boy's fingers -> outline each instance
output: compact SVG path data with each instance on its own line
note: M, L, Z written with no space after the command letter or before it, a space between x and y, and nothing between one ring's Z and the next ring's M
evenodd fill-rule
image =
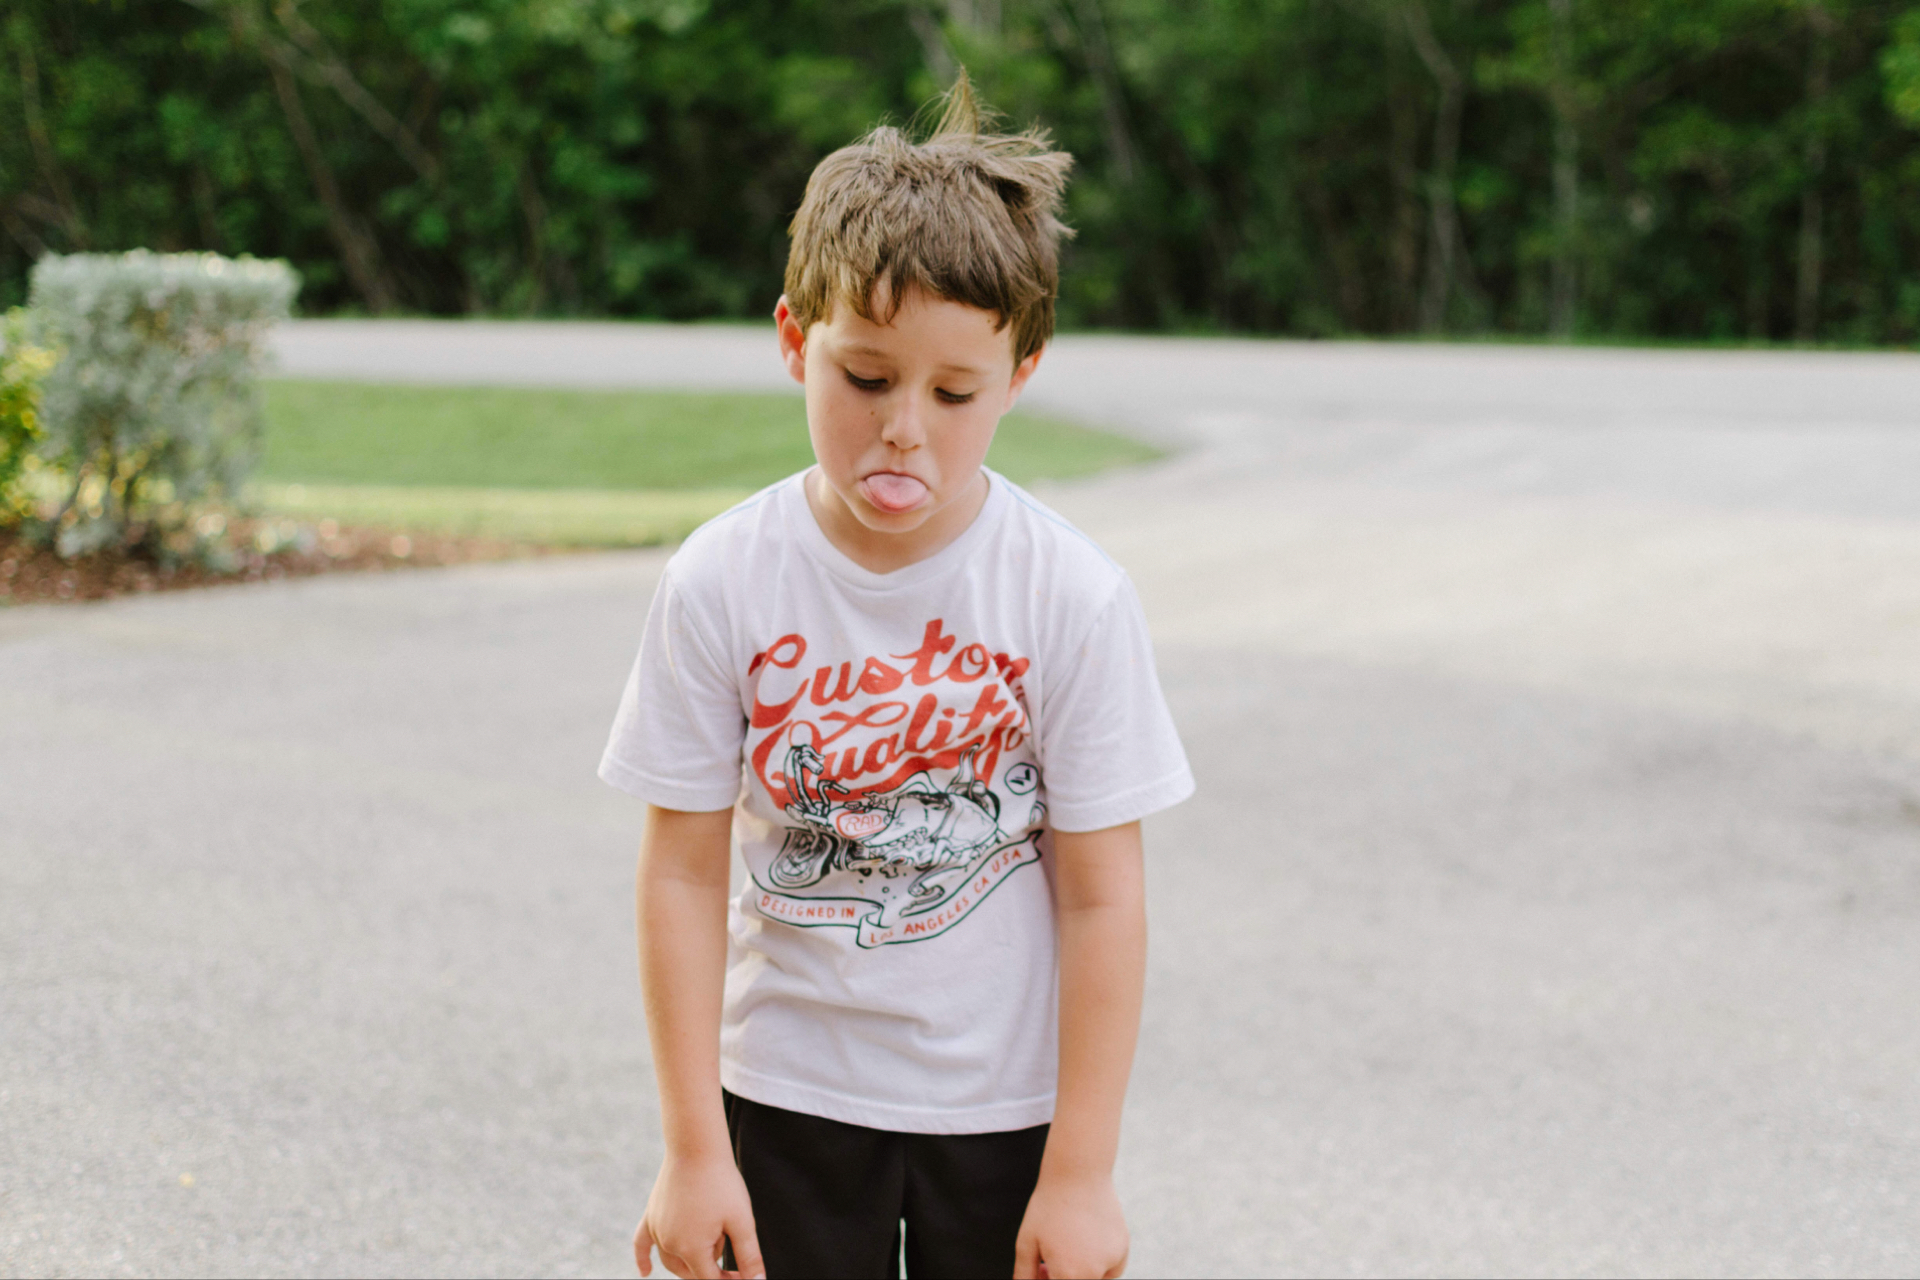
M1033 1235L1022 1233L1017 1239L1013 1280L1037 1280L1040 1274L1039 1265L1038 1240Z
M764 1280L765 1270L754 1224L750 1219L743 1223L730 1224L728 1235L732 1242L735 1265L742 1280Z
M634 1256L641 1277L647 1277L651 1275L653 1241L644 1216L636 1229L633 1240Z
M661 1249L661 1264L675 1276L691 1278L695 1280L719 1280L720 1272L716 1262L697 1253L689 1257L669 1253Z

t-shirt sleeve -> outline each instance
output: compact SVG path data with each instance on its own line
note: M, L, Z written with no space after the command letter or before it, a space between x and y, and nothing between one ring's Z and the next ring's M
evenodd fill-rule
M637 658L625 688L599 769L599 777L610 785L664 808L697 812L729 808L739 797L742 773L741 752L747 726L737 686L700 627L670 572L661 579L650 608Z
M1049 679L1041 707L1039 754L1046 787L1051 825L1062 831L1090 831L1131 822L1187 799L1195 784L1158 680L1144 614L1129 580L1123 580L1078 647L1064 655L1063 671Z

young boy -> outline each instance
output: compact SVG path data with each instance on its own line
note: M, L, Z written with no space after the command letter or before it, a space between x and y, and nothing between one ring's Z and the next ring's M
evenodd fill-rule
M1116 1276L1129 1245L1111 1174L1142 995L1145 937L1140 819L1190 795L1193 783L1158 685L1142 613L1125 574L1062 519L982 464L997 424L1033 374L1052 329L1061 194L1070 160L1038 135L984 136L964 80L924 144L884 127L819 164L795 220L785 294L775 311L780 351L805 400L816 463L697 530L666 566L600 770L603 780L650 802L638 876L639 957L667 1151L634 1242L643 1276L655 1247L674 1274L868 1277L909 1276ZM728 906L730 846L738 846L750 880Z

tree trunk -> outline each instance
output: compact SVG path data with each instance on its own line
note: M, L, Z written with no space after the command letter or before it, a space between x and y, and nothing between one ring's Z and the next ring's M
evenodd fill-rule
M225 252L227 247L217 219L218 197L210 175L202 162L197 160L193 163L190 175L190 187L197 221L204 248L214 252Z
M1812 38L1808 64L1806 97L1808 125L1804 156L1807 179L1802 195L1795 316L1795 340L1810 343L1818 334L1824 252L1823 223L1824 214L1822 185L1827 159L1825 110L1830 84L1832 17L1820 3L1809 6L1807 16Z
M1107 141L1121 185L1131 187L1136 172L1135 149L1130 130L1117 66L1099 0L1070 0L1088 68L1099 91Z
M1440 90L1433 132L1433 159L1429 177L1430 235L1426 277L1420 305L1420 328L1427 332L1437 332L1445 326L1448 305L1454 286L1454 252L1463 237L1459 228L1454 189L1464 101L1463 77L1435 36L1424 2L1415 0L1402 9L1411 43Z
M394 296L379 266L377 245L356 225L341 196L339 189L299 96L298 87L290 71L280 62L269 57L266 61L291 132L325 212L331 236L339 250L348 277L370 311L380 313L393 309Z
M1389 166L1393 196L1393 209L1388 253L1391 288L1388 328L1399 333L1414 328L1418 311L1417 285L1421 234L1417 164L1418 138L1418 107L1412 83L1405 78L1404 43L1391 26L1386 31L1389 128Z
M48 251L46 245L16 213L12 202L0 199L0 226L16 244L29 258L36 259Z
M547 296L547 267L545 250L547 206L538 188L533 171L531 157L523 157L519 165L518 192L527 235L528 249L527 275L530 282L530 290L525 303L526 313L536 315L544 309Z
M88 243L87 231L79 215L77 205L46 130L43 116L37 63L28 44L23 43L19 50L20 92L27 133L35 157L59 210L59 224L67 236L70 248L86 248Z
M940 84L951 84L958 74L958 64L949 49L938 20L931 12L917 4L907 6L906 15L910 27L920 43L928 68Z
M331 49L317 31L300 14L296 4L282 2L274 6L275 17L306 56L307 68L294 67L295 59L288 56L290 51L267 39L263 28L259 34L268 54L296 70L304 70L310 79L317 80L332 88L340 99L391 145L419 176L436 185L439 177L439 162L417 135L354 77L346 62Z
M976 38L993 38L1001 35L1003 22L1000 0L948 0L947 6L950 19L955 25Z
M1554 195L1554 243L1551 274L1550 331L1555 339L1566 342L1574 333L1578 304L1577 258L1578 238L1578 144L1573 57L1572 0L1551 0L1554 81L1551 96L1554 123L1553 191Z
M1366 273L1357 259L1351 238L1346 234L1330 193L1316 167L1309 170L1302 184L1303 193L1324 247L1322 260L1331 275L1342 326L1349 332L1365 331L1367 319Z
M274 6L275 17L292 42L275 36L251 0L184 0L189 5L227 22L238 43L254 48L265 59L313 83L331 88L341 101L363 119L378 135L387 140L416 173L430 183L438 183L440 168L437 158L426 148L413 127L402 121L382 104L354 77L349 67L299 13L297 5L283 2Z

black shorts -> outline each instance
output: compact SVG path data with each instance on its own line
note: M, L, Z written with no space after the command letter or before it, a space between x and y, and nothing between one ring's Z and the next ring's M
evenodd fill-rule
M1017 1233L1037 1179L1049 1126L984 1134L930 1135L872 1129L785 1110L728 1094L723 1095L734 1155L748 1189L768 1279L835 1277L850 1280L892 1280L900 1275L903 1238L907 1274L913 1279L1011 1277ZM724 1265L733 1268L730 1249Z

